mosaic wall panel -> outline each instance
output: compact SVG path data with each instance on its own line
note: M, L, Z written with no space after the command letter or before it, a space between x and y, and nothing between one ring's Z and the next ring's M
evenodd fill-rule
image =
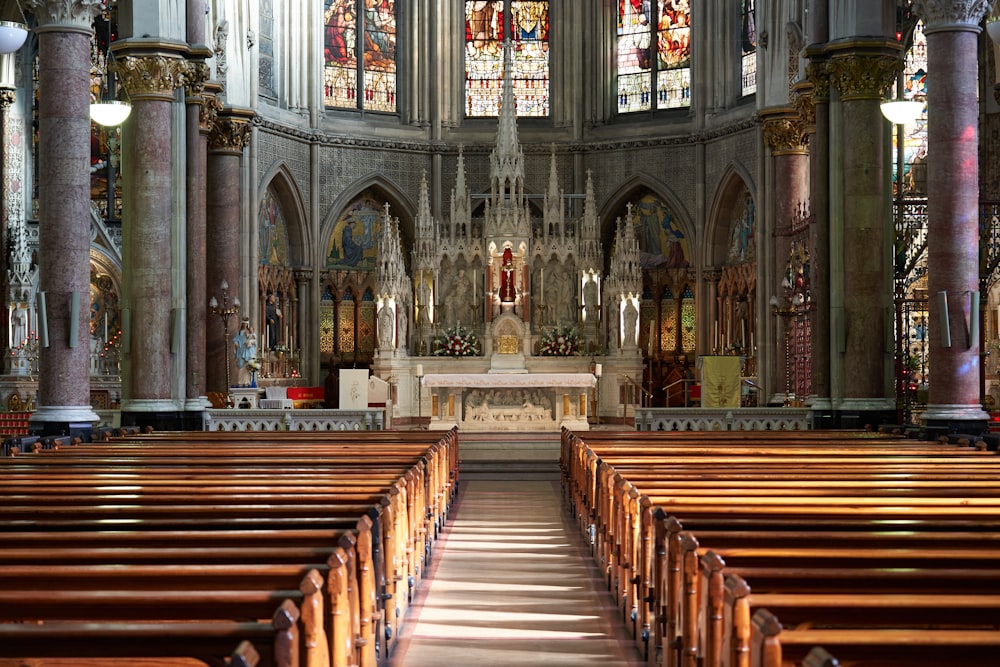
M367 149L338 146L325 146L321 149L320 184L320 210L324 220L331 213L330 209L342 192L357 181L376 176L393 184L402 191L409 201L409 205L415 209L417 205L421 175L425 170L430 174L431 164L430 155L392 149L386 150Z
M271 173L277 165L284 164L295 180L295 184L302 196L304 207L308 210L308 203L310 196L310 157L309 145L293 137L279 134L262 129L257 133L258 141L258 173L262 175Z

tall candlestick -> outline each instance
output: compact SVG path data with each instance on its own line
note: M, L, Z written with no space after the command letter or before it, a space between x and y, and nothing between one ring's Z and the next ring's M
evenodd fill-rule
M544 303L544 294L545 290L544 285L544 266L540 270L540 301Z
M478 294L477 285L477 270L473 270L473 302L476 303Z

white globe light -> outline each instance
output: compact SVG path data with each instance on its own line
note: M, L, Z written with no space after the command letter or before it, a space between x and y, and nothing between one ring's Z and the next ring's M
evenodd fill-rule
M112 100L98 103L92 103L90 106L90 115L92 120L100 125L109 126L115 126L119 125L125 121L129 115L131 110L131 105L125 102Z
M891 101L883 102L880 107L884 117L894 124L905 125L913 122L923 110L924 103L920 101L910 100L895 100Z
M28 31L27 26L22 23L7 21L0 21L0 53L7 54L15 52L25 43Z

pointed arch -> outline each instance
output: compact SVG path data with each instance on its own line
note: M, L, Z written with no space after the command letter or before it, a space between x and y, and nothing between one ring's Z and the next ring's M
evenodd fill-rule
M315 260L317 266L326 267L328 254L333 241L333 234L338 231L342 218L348 207L366 192L370 193L381 202L389 204L390 215L399 218L400 239L403 246L404 259L408 262L410 258L415 236L414 223L418 207L397 184L379 174L373 173L355 182L345 189L333 203L321 222L318 242L315 247Z
M600 239L603 247L608 248L612 246L618 218L624 218L629 204L638 205L642 199L652 197L658 200L661 227L655 230L641 221L638 231L641 237L645 232L646 238L640 238L640 251L643 263L650 262L662 264L671 264L672 268L685 268L696 264L695 250L697 243L697 234L690 214L678 198L667 186L644 175L638 175L624 183L611 195L602 207L600 217L601 222ZM676 248L672 260L666 244L677 243L686 262L679 261ZM605 263L610 262L610 253L606 253ZM669 224L669 229L663 228L662 224ZM665 261L656 258L662 254Z
M295 267L308 265L307 259L312 257L312 248L315 242L309 226L306 222L308 218L302 193L286 163L278 163L265 176L261 182L263 186L260 191L264 193L271 192L279 205L287 234L288 252L287 265ZM264 199L263 196L258 204L258 215L256 223L260 227L263 223L261 218ZM258 255L257 264L262 263L262 258ZM261 236L261 245L264 245L264 240ZM259 229L261 235L264 231Z
M756 189L751 176L744 166L734 162L729 165L722 175L709 207L705 236L707 242L702 245L703 256L699 258L704 267L720 267L730 263L729 256L733 226L745 205L745 198L748 194L756 209ZM755 225L756 221L752 219L751 223ZM751 233L757 231L752 228Z

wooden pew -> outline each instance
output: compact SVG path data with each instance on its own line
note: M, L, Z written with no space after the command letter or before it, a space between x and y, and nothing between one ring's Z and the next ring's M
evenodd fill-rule
M168 510L169 516L174 516L173 520L188 521L188 510L182 502L187 499L183 497L183 493L190 493L190 486L182 485L176 486L160 486L161 490L165 488L169 489L169 491L157 494L145 494L141 502L145 503L145 511L153 508L153 514L158 514L155 510L165 507L172 508ZM63 459L74 473L76 473L81 470L107 468L108 464L114 465L117 473L125 469L120 464L123 457L117 456L105 451L106 456L101 456L93 449L85 455L81 456L74 456L73 460ZM95 498L87 493L81 493L78 485L67 485L60 482L62 485L57 487L49 486L48 491L51 493L54 489L58 491L69 492L61 497L49 495L47 499L43 504L48 505L50 510L54 509L58 512L68 508L73 508L73 512L81 508L72 504L78 501L83 502L87 502ZM292 490L288 497L278 492L269 495L267 492L262 491L258 488L255 492L256 496L251 492L248 484L246 497L244 499L250 506L259 504L263 500L270 506L275 503L286 502L288 507L303 507L303 503L296 504L290 499L291 495L296 493L296 490ZM253 465L248 466L244 466L244 481L252 479L251 475L264 476L274 474L271 466L260 466L258 461L253 461ZM183 529L183 524L181 524L181 529L171 531L171 537L175 537L187 533L199 533L203 534L206 520L203 516L196 519L190 519L192 529L198 529L188 531ZM309 500L314 504L321 501L328 502L330 501L337 502L337 493L331 493L327 495L322 494L319 489L314 489L315 493L311 496L306 498L305 508L310 506ZM117 531L121 534L127 534L129 539L136 540L136 535L144 535L147 537L137 539L141 542L145 540L148 543L163 538L156 536L155 530L153 533L143 532ZM216 459L206 468L210 470L223 470L227 473L231 472L232 466L228 466L220 460ZM333 457L336 459L331 462L331 457L325 457L326 470L328 471L330 465L340 466L345 464L345 460L349 461L351 457L346 457ZM221 495L217 494L214 496L210 493L205 493L202 497L202 502L207 502L211 503L211 509L214 513L218 508L213 501L221 499ZM143 470L149 469L146 465L151 459L145 456L139 458L134 461L130 461L130 465L136 465ZM109 541L107 533L103 532L103 539L105 544L110 545L107 547L118 554L122 553L120 547L115 547L113 541ZM165 473L165 463L163 467L157 465L153 467L163 475L162 481L166 484L170 485L174 483L167 480L170 473ZM240 505L236 503L229 503L231 511L230 518L234 513L238 517L242 517ZM48 463L42 463L43 469L42 475L49 475L51 478L51 471L58 468L54 463L51 467ZM234 535L240 531L229 531L224 540L225 543L232 544L234 539ZM309 518L315 513L309 511L303 511L303 517L307 523L316 523ZM5 526L8 530L14 527L16 527L21 517L13 517L13 521ZM220 553L217 546L212 548L215 554L222 557L232 556L236 554L226 554ZM254 547L244 547L233 551L245 554ZM185 472L190 472L191 468L190 464L182 466L184 472L179 473L183 479ZM172 450L169 457L175 464L177 461L176 450ZM156 527L161 528L165 528L170 525L168 521L161 521ZM43 456L36 459L33 457L32 462L34 463L45 460L49 457ZM231 522L228 517L223 517L217 522L220 524L227 522ZM289 531L272 530L273 535L276 536ZM32 480L29 474L22 476L29 485ZM348 467L352 467L356 468L361 465L359 461L357 466L353 463L347 463ZM407 512L400 512L400 514L407 515L410 509L414 509L415 505L410 505ZM140 559L145 558L136 552L131 555ZM324 464L317 461L309 463L322 467ZM241 518L238 518L236 521L245 525L248 523ZM31 499L31 494L26 494L23 500L27 501ZM293 472L297 477L300 473L301 469L297 469ZM427 510L423 508L413 510L421 513ZM197 509L197 504L192 502L191 509ZM365 495L364 499L370 501L374 498ZM181 558L188 557L192 557L190 549L187 556L181 556ZM145 521L143 528L147 527L151 522ZM267 555L269 558L275 556L273 551ZM297 537L303 538L303 534L300 530ZM199 463L204 464L206 459L201 458ZM330 475L326 475L326 480L329 484ZM427 511L427 517L433 516L431 512ZM255 523L255 527L267 524ZM132 472L126 472L122 475L128 475L133 474ZM347 498L348 501L356 500L356 498ZM351 614L347 613L344 618L349 618ZM347 493L341 493L340 496L347 496ZM210 523L218 518L213 519L208 519ZM411 496L416 496L418 492L414 492ZM49 543L49 549L52 546L50 538ZM23 528L24 524L20 522L20 527ZM100 519L100 513L98 513L97 519ZM340 498L340 502L343 502L344 498ZM252 469L252 473L246 471ZM46 479L44 477L34 479ZM163 513L159 513L162 519ZM276 520L279 515L276 512ZM344 636L350 636L349 632ZM223 514L227 513L224 508ZM265 555L258 553L257 556ZM48 535L45 533L39 533L43 535ZM227 498L227 500L232 500L232 498ZM253 532L258 533L261 531L254 531ZM308 563L309 558L305 559ZM79 534L80 531L74 531ZM268 458L265 454L264 458ZM257 452L253 454L256 456Z
M828 446L820 453L813 451L795 451L796 456L802 456L810 461L801 463L812 473L816 468L811 459L823 459L820 465L824 470L821 478L838 482L841 490L835 492L830 489L813 491L802 495L812 495L816 503L806 512L795 512L780 514L779 508L783 501L772 501L770 505L772 512L768 512L768 501L763 502L765 517L759 516L758 507L743 507L749 502L775 494L771 489L738 495L740 489L746 489L748 484L753 484L762 478L773 480L776 476L791 480L794 461L787 460L787 455L792 451L789 444L774 446L768 456L772 461L785 455L786 459L769 473L762 473L767 468L762 461L748 466L744 464L744 458L762 454L773 444L769 442L756 448L733 454L729 461L735 465L725 470L734 482L728 487L736 492L730 492L724 487L721 493L732 493L730 500L699 502L719 493L711 490L711 480L705 483L703 490L697 483L691 483L692 477L705 476L705 463L711 463L713 456L725 457L730 454L729 448L719 445L714 453L706 450L695 451L688 447L687 460L678 464L678 457L664 449L661 453L664 461L663 473L674 478L665 486L670 490L673 505L673 496L688 495L675 510L687 521L689 507L695 510L696 522L700 525L706 517L712 516L707 521L716 521L713 527L718 530L735 520L750 529L764 519L771 525L771 529L789 527L801 522L824 502L823 495L829 495L835 503L855 496L844 496L843 489L850 488L856 481L860 470L857 466L848 476L843 475L842 457L855 454L855 466L862 459L866 468L871 469L872 456L892 459L891 472L878 472L888 480L912 472L913 457L918 457L954 461L953 451L935 446L928 448L923 445L903 447L890 447L897 457L910 455L911 460L905 463L899 458L890 457L887 452L850 452L857 447L845 447L838 458L831 458ZM611 569L620 568L615 574L618 581L634 581L631 561L638 560L641 553L652 553L654 549L646 539L643 544L634 538L632 526L644 512L651 516L656 497L650 499L643 495L645 482L639 482L639 492L633 487L623 486L603 496L605 506L595 501L595 514L584 519L602 516L601 512L607 508L606 516L617 513L615 519L603 519L609 532L604 535L604 528L596 526L591 531L596 548L597 557L607 562L620 557L619 565L610 565ZM586 473L609 463L623 476L631 480L631 473L638 471L637 477L642 475L646 465L656 461L660 454L653 452L646 452L641 456L632 451L623 456L619 447L611 455L601 451L600 459L590 451L582 452L579 448L572 451L573 457L568 461L564 455L564 475L568 480L566 485L577 487L569 490L574 503L579 503L581 516L586 510L588 498L600 497L601 489L595 473L588 478ZM864 530L866 526L875 527L874 522L886 519L865 517L871 513L863 511L857 516L834 510L819 520L828 528L836 525L839 530L849 529ZM921 487L912 484L906 491L884 496L898 500L900 496L919 498L935 486L941 489L947 476L937 476L938 485L930 484ZM995 468L984 478L978 480L979 494L987 498L995 492ZM930 521L920 520L924 528L948 524L949 530L954 524L931 509L934 515ZM878 480L873 480L869 483L859 483L854 493L859 497L864 497L866 487L870 498L872 488L877 488ZM723 512L712 508L723 504L738 504L741 510L746 509L746 513L733 511ZM802 481L797 480L790 484L773 484L780 496L782 487L791 488ZM643 597L647 599L657 593L657 586L653 585ZM862 505L868 504L875 507L879 499L862 501ZM965 523L966 527L982 531L983 526ZM950 475L958 480L965 479L965 475L961 472ZM654 468L648 475L652 479L662 471ZM664 556L665 548L657 544L655 548L661 551L659 558ZM712 472L705 477L715 478L717 469L711 468ZM881 471L887 469L880 462L875 469ZM995 530L997 526L994 520L987 529ZM642 510L624 510L623 507L637 508L641 506ZM671 485L678 481L686 483L679 487ZM987 499L983 507L992 506L992 502ZM982 455L982 448L970 450ZM948 492L941 492L938 496L949 496ZM639 592L634 592L633 597L640 598ZM919 464L927 465L929 461L920 461ZM853 538L856 542L859 537L856 533ZM963 496L968 497L971 492L965 492ZM602 539L610 544L601 544ZM977 466L982 460L976 459ZM776 520L786 522L776 524ZM679 467L683 472L677 473Z

